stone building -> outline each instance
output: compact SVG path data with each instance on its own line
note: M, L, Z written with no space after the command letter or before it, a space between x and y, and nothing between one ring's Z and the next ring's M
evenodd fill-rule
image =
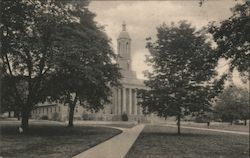
M117 52L119 56L117 60L118 65L121 69L121 73L123 77L121 80L122 88L113 88L112 92L111 104L104 106L104 109L97 113L93 113L89 112L81 107L77 105L74 117L79 118L90 120L121 120L122 114L127 114L129 120L141 120L147 118L142 115L142 110L137 104L137 89L144 89L145 87L142 80L138 79L136 75L136 72L132 70L131 66L132 60L131 58L132 54L131 48L132 40L126 30L126 26L125 22L122 26L122 30L119 35L117 39ZM32 118L38 118L44 116L48 116L48 120L54 117L55 113L58 113L60 120L66 120L68 117L68 106L57 103L54 104L42 104L32 111Z
M65 105L58 102L54 102L54 103L46 101L46 102L38 104L35 109L34 108L31 112L31 118L36 119L46 119L51 120L64 121L68 120L69 109L68 105ZM82 106L78 105L76 105L74 113L74 118L77 119L82 119L82 116L85 110Z
M145 87L143 83L143 80L138 79L136 75L136 72L132 70L131 66L132 60L131 56L132 56L131 46L132 42L132 40L126 30L126 26L125 22L122 26L122 30L119 35L117 39L117 49L119 57L118 56L117 63L118 63L120 68L121 68L121 73L123 77L121 80L122 86L122 88L114 88L113 90L112 101L112 105L109 105L110 109L109 113L119 118L119 116L125 113L127 114L130 120L134 120L141 116L142 114L142 110L137 104L137 89L144 89Z

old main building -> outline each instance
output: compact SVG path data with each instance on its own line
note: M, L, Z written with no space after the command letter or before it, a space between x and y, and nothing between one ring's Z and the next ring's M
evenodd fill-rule
M142 80L137 79L136 72L132 70L131 65L132 62L131 57L131 45L132 41L126 29L126 24L122 24L122 30L118 37L117 42L117 50L120 57L117 60L117 64L118 62L123 77L121 80L122 88L112 88L113 93L111 98L112 102L111 105L105 105L105 109L97 113L91 113L82 107L77 105L75 109L75 113L74 117L79 119L102 120L121 120L121 115L125 113L128 115L129 120L137 120L142 118L142 110L137 104L137 89L144 89L145 87ZM49 102L38 105L36 109L32 110L32 117L37 119L41 119L42 117L50 119L67 120L68 116L68 106L63 105L58 103L47 103Z

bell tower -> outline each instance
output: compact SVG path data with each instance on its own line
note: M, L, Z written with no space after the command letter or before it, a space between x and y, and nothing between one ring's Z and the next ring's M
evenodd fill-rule
M118 60L118 62L123 71L131 71L131 39L127 31L126 30L126 25L124 21L122 25L122 30L118 37L117 42L117 46L118 46L117 50L120 57Z

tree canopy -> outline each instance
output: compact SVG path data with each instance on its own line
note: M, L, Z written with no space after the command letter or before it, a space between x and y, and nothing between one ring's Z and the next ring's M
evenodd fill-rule
M55 3L44 1L32 1L28 0L24 1L15 0L13 1L1 1L1 27L0 25L1 33L1 58L3 62L3 77L5 82L11 82L11 84L7 84L3 83L3 89L9 89L11 97L15 100L15 104L19 104L22 117L22 127L27 130L28 126L28 121L31 109L39 102L45 100L46 96L43 92L48 75L52 72L53 63L52 62L53 55L56 51L55 45L53 43L55 40L53 32L64 23L68 21L68 17L64 13L62 9L63 5L57 5ZM5 96L3 100L7 99ZM10 85L10 87L4 87Z
M249 110L250 106L249 105L249 93L247 89L245 88L238 87L234 85L232 85L228 87L218 96L216 104L214 108L215 113L216 113L221 120L227 122L231 122L238 120L245 120L245 121L250 118ZM245 124L246 126L246 121Z
M70 108L69 119L69 126L73 127L73 117L76 104L80 104L86 108L95 112L102 108L105 103L109 102L109 97L111 94L111 88L114 86L118 86L121 75L119 71L118 65L112 62L116 57L110 45L110 41L107 36L103 31L102 27L97 26L93 19L95 15L86 8L82 12L81 8L75 8L71 14L75 14L79 22L74 22L64 26L58 32L57 36L59 39L56 45L61 48L55 59L55 72L51 79L51 96L55 99L63 100L63 102L68 104ZM63 38L67 36L67 39Z
M229 60L230 66L230 72L231 72L235 69L236 69L244 76L248 76L249 69L250 49L250 38L249 34L250 22L250 2L248 1L247 1L242 4L238 4L234 7L231 10L233 14L230 18L223 21L218 25L215 22L210 25L210 29L209 30L218 46L217 48L218 54L221 58L225 58Z
M12 82L7 84L2 84L2 89L8 89L10 96L3 96L3 103L11 96L14 100L14 104L20 107L22 118L22 126L24 130L28 129L28 123L30 112L39 102L43 102L49 94L58 95L65 94L63 90L68 90L69 93L77 91L82 94L87 94L84 99L93 105L92 108L101 107L99 102L105 101L109 91L108 84L113 85L118 84L115 75L119 76L118 70L116 65L111 63L111 59L114 55L109 43L107 36L97 24L93 21L94 15L87 9L88 1L50 1L36 0L38 1L26 0L22 1L16 0L11 1L0 1L1 11L1 23L0 27L1 33L1 58L3 62L3 81ZM56 77L58 79L57 83L64 88L50 93L48 86ZM85 86L89 86L87 89L81 89ZM99 88L100 84L104 87ZM90 94L93 99L90 99Z
M206 42L206 35L201 31L197 31L188 23L182 20L178 25L172 24L168 26L164 24L157 28L157 39L155 43L148 41L147 46L150 52L150 56L148 56L147 62L152 66L153 70L147 74L149 80L145 81L146 86L150 88L149 90L141 90L139 97L142 98L141 104L145 113L155 113L159 116L167 118L169 116L176 116L178 123L178 133L180 133L180 121L181 117L194 112L198 113L208 111L211 105L211 99L215 96L214 89L214 84L211 79L216 75L215 67L217 66L217 58L214 51L212 49L210 43Z

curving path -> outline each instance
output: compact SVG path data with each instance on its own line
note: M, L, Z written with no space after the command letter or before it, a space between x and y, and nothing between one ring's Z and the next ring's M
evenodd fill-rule
M98 145L83 152L73 157L74 158L124 158L127 153L132 146L144 127L145 126L141 124L131 128L125 128L121 130L124 131L120 134L102 143L98 144Z

